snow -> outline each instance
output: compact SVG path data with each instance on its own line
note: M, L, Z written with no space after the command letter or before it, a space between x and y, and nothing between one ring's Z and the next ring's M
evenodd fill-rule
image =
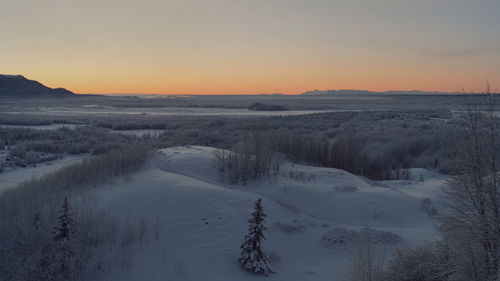
M414 197L421 198L427 198L436 199L442 195L441 189L436 187L438 187L446 185L447 177L443 175L423 169L419 168L413 168L415 169L410 169L410 173L413 175L412 180L406 181L383 181L380 183L388 184L397 189L405 193ZM422 178L425 181L421 181Z
M420 209L422 198L429 197L434 201L446 179L440 175L428 173L423 181L386 181L382 183L375 183L341 170L290 164L282 165L280 175L276 178L246 185L231 185L222 182L216 171L212 148L193 146L162 149L144 168L127 179L114 184L95 189L96 207L124 219L147 220L151 229L157 220L160 229L158 239L150 234L148 243L134 249L130 269L122 271L118 268L108 273L104 280L261 280L335 280L347 264L352 247L329 247L323 242L338 234L355 235L368 226L370 234L380 238L381 244L389 249L401 245L417 245L436 238L435 219ZM269 255L272 267L277 273L266 277L249 275L238 263L241 242L247 232L248 222L257 198L262 198L268 228L265 233L263 248ZM303 173L305 180L290 177L290 173Z
M65 166L70 165L82 160L84 158L88 155L70 155L60 159L56 160L45 163L40 163L35 166L37 167L30 166L23 168L18 168L5 170L4 172L0 173L0 193L7 188L28 180L32 179L34 177L36 178L59 169Z
M384 185L375 185L371 182L342 170L291 164L286 164L281 167L280 177L277 183L264 181L259 183L232 187L245 191L253 192L272 199L289 208L298 210L313 217L327 220L333 222L358 226L396 226L419 225L429 223L428 216L424 213L418 212L420 202L406 186L396 181L394 187L388 186L388 182L384 182ZM214 162L212 149L204 147L177 147L158 152L163 156L158 159L158 166L165 170L185 175L205 181L220 184L220 177L214 169ZM304 175L304 182L288 178L291 171L293 175L300 173ZM345 192L346 187L355 187L356 192ZM435 189L435 185L430 184L421 186ZM410 185L415 188L418 184Z

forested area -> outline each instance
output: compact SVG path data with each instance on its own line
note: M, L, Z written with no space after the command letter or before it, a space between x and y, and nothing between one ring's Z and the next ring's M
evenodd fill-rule
M416 280L420 281L461 280L496 280L500 267L500 217L498 191L499 148L498 121L492 104L472 97L466 111L458 112L414 111L410 112L390 111L340 112L320 113L296 116L252 117L205 117L173 118L141 116L131 122L115 116L100 120L89 118L76 126L53 129L18 128L1 128L0 142L3 149L2 167L7 170L50 161L69 154L88 154L89 158L40 178L25 182L14 188L4 191L0 196L0 234L3 242L0 246L0 276L2 280L88 280L112 268L127 269L130 265L131 247L139 247L150 239L152 226L145 220L121 221L109 214L99 213L89 208L87 193L103 184L122 179L140 168L155 149L184 145L198 145L215 147L215 165L225 182L236 185L277 179L283 160L295 163L341 169L372 180L411 180L410 168L422 168L449 175L450 180L438 211L431 214L439 220L440 239L415 248L399 246L388 256L382 255L369 236L361 235L344 276L346 281ZM128 130L159 128L137 134Z
M4 191L0 195L0 276L0 280L10 281L17 280L93 280L96 276L113 268L130 266L131 247L142 242L146 226L146 221L122 221L112 214L94 210L88 195L92 189L131 173L142 167L151 154L151 148L143 146L130 146L120 149L112 150L104 154L87 159L80 163L71 165L37 179L33 179Z
M465 117L465 126L461 131L463 138L456 139L451 161L451 177L448 186L443 189L444 194L440 207L442 212L439 216L439 231L442 239L414 248L399 248L388 258L377 253L375 245L366 237L360 241L352 257L351 265L346 272L345 281L384 280L420 280L424 281L471 280L477 281L498 280L500 276L499 246L500 241L499 176L498 169L500 162L498 151L500 150L498 124L498 119L495 114L494 105L490 100L483 103L471 96Z
M241 147L244 142L249 143L257 135L265 136L265 145L280 157L299 163L344 169L350 172L376 180L385 179L405 178L407 168L416 167L427 168L450 174L451 168L449 161L454 140L461 138L460 130L465 126L464 115L447 112L427 111L403 112L369 111L367 112L341 112L323 113L295 116L257 117L222 117L218 116L204 117L149 117L139 116L131 120L114 117L95 119L89 118L86 125L79 125L74 128L65 127L53 130L36 130L32 128L1 128L0 142L9 153L9 157L2 162L2 166L28 165L51 160L59 155L90 153L95 155L133 143L147 143L158 148L182 145L201 145L227 149ZM147 131L143 134L128 134L127 130L147 129L160 128L153 131Z

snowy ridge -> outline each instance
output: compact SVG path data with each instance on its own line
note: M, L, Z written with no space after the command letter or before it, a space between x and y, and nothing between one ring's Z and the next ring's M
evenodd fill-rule
M288 164L283 164L278 178L244 186L224 184L215 169L213 148L194 146L190 147L177 147L160 150L151 162L141 171L134 174L129 180L96 191L98 207L127 218L132 217L145 219L150 222L158 221L159 229L158 239L151 238L145 247L136 251L129 270L109 272L105 280L253 280L261 278L249 274L240 268L237 260L240 254L239 247L246 232L247 222L257 198L262 198L264 211L267 215L267 226L263 249L269 253L273 269L278 272L265 279L270 280L334 280L347 263L350 251L349 246L337 247L338 234L353 233L367 226L372 228L374 233L398 238L380 246L391 248L400 245L413 245L422 243L436 234L433 227L434 219L420 209L421 197L410 195L418 189L438 190L444 179L428 178L423 182L398 183L384 182L388 187L370 184L366 180L341 170ZM294 176L302 174L304 181Z
M421 225L430 223L427 214L419 212L420 202L418 198L396 188L382 185L372 185L364 179L342 170L291 164L284 164L276 183L267 181L250 184L246 186L226 186L221 180L215 169L212 148L195 146L191 147L179 147L158 151L161 156L157 158L157 164L162 170L181 174L207 182L241 190L256 193L269 198L315 217L339 223L360 226L370 226L387 227ZM290 173L302 175L304 181L289 178ZM388 185L391 182L383 182Z

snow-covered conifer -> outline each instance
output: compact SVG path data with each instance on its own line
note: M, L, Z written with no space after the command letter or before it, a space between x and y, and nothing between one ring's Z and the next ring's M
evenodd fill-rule
M56 226L54 233L55 250L56 260L56 265L54 269L55 280L72 280L73 271L72 273L74 261L73 263L74 255L71 243L72 243L71 239L72 237L74 224L73 214L71 214L71 208L68 202L67 196L65 197L64 202L61 209L61 214L58 218L58 226Z
M249 272L256 274L261 274L268 275L275 272L271 269L269 259L261 247L264 239L265 221L266 216L263 211L262 201L259 197L255 204L255 209L251 217L248 221L249 223L248 232L245 236L240 248L241 248L241 256L239 259L241 266Z

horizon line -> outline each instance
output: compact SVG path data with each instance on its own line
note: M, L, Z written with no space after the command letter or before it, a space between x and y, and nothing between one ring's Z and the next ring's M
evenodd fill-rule
M109 93L96 92L88 93L78 92L74 92L75 94L82 95L119 95L123 96L130 95L145 95L143 96L152 95L175 96L257 96L261 95L272 96L295 96L302 95L306 93L323 92L340 92L344 91L357 92L361 92L378 94L391 93L409 93L407 94L416 93L441 94L469 94L473 93L475 94L486 93L483 91L476 92L474 91L445 91L433 90L429 91L412 89L414 90L392 90L378 91L374 90L354 89L334 89L320 90L316 89L297 93L250 93L252 94L245 93L241 94L237 93L211 93L207 94L168 93L148 93L143 92L133 93L134 92L127 93L113 92ZM497 91L492 91L493 94Z

